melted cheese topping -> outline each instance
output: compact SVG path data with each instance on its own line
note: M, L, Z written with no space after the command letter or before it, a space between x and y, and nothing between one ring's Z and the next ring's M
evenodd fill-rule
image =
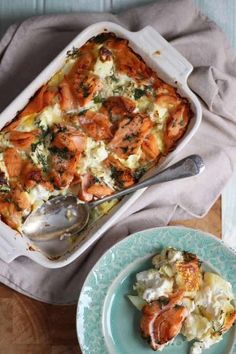
M64 76L68 74L71 69L76 61L76 59L74 58L68 58L62 67L61 70L56 73L47 84L51 87L55 87L59 85L64 78Z
M87 138L87 142L85 152L85 156L80 160L78 168L78 172L82 174L86 173L89 169L96 169L100 167L101 169L101 162L103 162L108 156L108 152L105 145L102 141L97 142L91 138Z
M37 113L33 113L35 114L30 114L25 116L22 120L20 125L17 127L17 131L28 132L29 132L37 128L36 120L35 118L37 115Z
M38 145L37 143L35 150L30 153L30 156L35 165L36 165L43 169L46 168L47 160L49 155L49 151L45 147L43 144L44 143L39 143Z
M54 106L50 106L45 108L42 112L42 113L37 116L37 120L40 128L44 129L42 130L47 130L47 128L52 126L53 124L57 124L61 122L62 118L62 113L59 104L55 104Z
M113 73L113 60L110 60L103 62L98 58L95 64L93 72L97 75L102 79L106 79L104 78L111 76Z
M171 279L163 278L161 277L159 272L155 270L151 269L151 270L141 272L136 275L137 283L135 287L139 294L145 301L150 302L155 300L162 296L168 296L173 290L173 280Z
M3 150L8 147L11 146L12 146L12 145L8 138L6 133L2 132L0 132L0 149Z

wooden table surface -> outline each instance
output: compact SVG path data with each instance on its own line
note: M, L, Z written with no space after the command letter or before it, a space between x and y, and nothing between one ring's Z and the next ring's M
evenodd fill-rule
M76 336L75 318L76 314L76 306L58 306L45 304L22 295L0 284L0 354L68 354L81 353ZM113 10L117 11L133 5L151 2L152 0L73 0L65 1L61 0L57 1L47 0L14 0L14 2L7 0L0 0L0 37L10 24L33 15L56 12L91 11L108 11ZM224 30L227 34L232 46L236 49L236 24L235 20L236 12L236 2L233 0L194 0L197 5L209 16L217 22ZM175 222L174 224L182 225L198 229L209 232L220 238L222 234L221 229L221 201L219 198L208 214L202 219Z
M4 285L0 285L0 354L68 354L81 353L76 336L76 328L75 324L76 316L76 306L58 306L46 304L29 298L14 291ZM221 201L219 198L208 214L202 219L197 219L172 223L172 225L182 225L202 230L213 234L221 238Z

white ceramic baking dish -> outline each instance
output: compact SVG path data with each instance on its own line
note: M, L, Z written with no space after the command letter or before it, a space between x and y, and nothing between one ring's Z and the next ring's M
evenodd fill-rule
M196 132L200 124L202 115L200 103L188 86L187 81L188 77L193 69L192 65L178 52L155 30L150 25L137 32L131 32L114 23L108 22L101 22L89 26L74 39L6 109L0 114L0 129L15 117L16 113L26 105L31 96L61 68L64 62L67 51L75 47L80 47L88 40L92 37L104 31L113 32L118 36L128 39L131 47L143 58L148 65L154 69L163 80L178 88L178 92L189 100L194 115L183 138L178 143L174 151L159 163L158 167L150 173L153 174L170 163L189 141ZM78 237L78 241L73 244L67 240L63 241L51 241L42 243L38 243L36 248L27 238L20 235L4 223L0 221L0 256L5 262L9 263L16 258L20 256L26 256L41 265L48 268L57 268L62 267L70 263L80 256L112 226L116 221L140 196L145 191L142 189L129 196L125 197L118 205L114 207L110 213L97 221L92 227L85 231Z

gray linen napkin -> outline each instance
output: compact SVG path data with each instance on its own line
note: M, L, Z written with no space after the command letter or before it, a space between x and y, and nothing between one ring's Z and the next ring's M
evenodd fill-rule
M170 220L179 217L201 217L205 215L219 195L232 174L236 161L236 98L236 61L221 30L213 23L199 13L189 0L161 0L154 4L129 10L116 15L101 13L77 13L65 15L54 15L31 18L21 24L10 27L0 43L0 110L4 108L49 62L57 53L85 27L95 22L106 20L117 22L131 31L136 31L150 24L158 31L194 65L194 71L189 80L189 85L200 98L203 110L203 121L199 130L190 143L177 158L181 158L192 153L197 153L203 156L207 168L200 177L189 180L173 182L149 188L115 226L109 230L83 258L62 269L56 270L48 270L23 257L19 258L8 265L0 261L0 281L22 293L45 302L61 304L76 302L82 284L88 272L104 251L129 234L139 230L168 224Z

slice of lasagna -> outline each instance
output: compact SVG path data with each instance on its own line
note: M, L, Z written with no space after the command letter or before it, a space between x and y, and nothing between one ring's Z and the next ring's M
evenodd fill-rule
M195 340L190 351L191 354L201 354L203 350L222 340L223 336L232 326L236 318L236 309L234 303L234 298L231 284L216 274L204 270L198 257L194 254L172 248L166 248L152 258L152 262L153 268L148 269L136 274L136 282L133 287L136 293L135 295L128 295L129 299L141 312L141 317L139 326L141 335L149 344L152 349L156 351L160 351L171 343L180 332L187 341Z

